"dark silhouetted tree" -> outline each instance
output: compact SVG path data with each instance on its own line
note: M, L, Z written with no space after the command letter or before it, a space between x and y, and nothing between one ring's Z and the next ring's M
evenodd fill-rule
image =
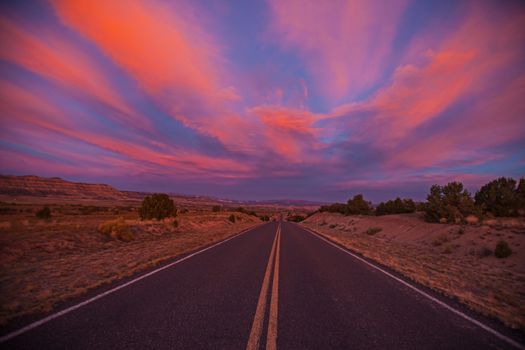
M43 207L43 208L36 212L36 217L40 218L41 219L47 219L51 218L51 211L49 207L47 206Z
M146 196L142 202L139 212L141 219L155 219L160 220L167 217L173 217L177 215L177 210L173 201L167 194L155 193L150 196Z
M482 186L475 196L475 201L476 205L486 212L488 212L496 216L517 216L520 205L520 188L516 186L516 182L514 179L510 178L501 177ZM523 180L522 178L520 181L520 185Z
M479 216L480 212L476 207L474 202L469 192L464 188L462 183L458 182L451 182L445 186L433 185L430 190L425 208L425 219L430 222L439 222L442 218L451 223L458 223L463 221L466 216L474 214Z
M348 214L355 214L370 215L372 212L372 208L371 203L368 202L364 200L364 198L362 194L357 194L359 195L355 195L352 199L348 200Z

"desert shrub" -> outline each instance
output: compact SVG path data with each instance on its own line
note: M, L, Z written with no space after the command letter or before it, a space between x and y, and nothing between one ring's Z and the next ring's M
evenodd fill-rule
M381 202L377 207L375 212L377 216L383 215L394 214L407 213L411 213L415 212L416 208L415 202L411 199L403 199L403 200L398 197L394 200L390 200L386 202Z
M362 194L356 195L345 204L343 203L334 203L329 205L321 206L319 210L321 212L325 212L340 213L344 215L357 215L355 214L364 215L371 215L373 212L373 210L370 202L365 201Z
M334 229L337 225L333 224L330 224L329 227L330 229Z
M230 222L235 223L236 221L236 217L232 214L231 214L228 219Z
M270 221L270 217L267 215L263 215L259 217L261 218L260 219L263 221Z
M502 240L497 243L494 253L497 258L505 258L511 255L512 253L512 251L509 245L506 241Z
M83 215L88 215L99 212L106 211L110 211L113 209L111 208L107 208L90 205L88 206L81 206L79 209L80 213Z
M115 220L108 221L99 225L98 230L99 232L108 236L113 239L117 239L125 242L129 242L134 238L129 226L122 217Z
M443 254L451 254L452 252L452 246L450 245L446 245L442 251Z
M174 228L178 228L179 224L177 220L174 220L172 223L172 224Z
M445 186L433 185L430 190L425 207L425 220L429 222L440 222L445 221L451 223L456 223L463 222L468 215L480 215L480 211L476 207L470 193L464 188L462 183L458 182L451 182Z
M156 193L150 196L146 196L142 202L139 212L141 219L155 219L160 220L167 217L176 216L177 214L177 210L173 201L167 194Z
M346 215L348 214L348 208L347 204L341 203L334 203L329 205L321 206L319 210L321 212L325 212L340 213Z
M6 207L0 207L0 215L4 215L11 214L17 211L15 210L17 209Z
M519 215L519 211L524 207L523 198L525 187L524 179L520 179L518 187L516 181L512 178L501 177L488 183L481 187L479 191L475 195L475 202L477 206L481 208L484 212L488 212L495 216L515 216Z
M347 204L348 206L348 214L355 214L368 215L372 214L372 207L370 202L365 201L363 195L361 194L357 194L359 195L355 195L352 199L348 200Z
M425 211L426 209L426 203L424 202L418 202L414 205L416 206L416 211Z
M47 219L51 218L51 211L49 207L48 206L44 206L44 207L35 213L36 217L40 219Z
M380 227L370 227L364 232L369 235L374 235L382 231L382 228Z
M516 191L516 199L517 211L519 215L525 215L525 178L521 178L519 181Z
M253 216L257 216L257 214L256 212L252 210L248 210L242 207L238 207L235 211L243 213L249 215Z
M287 221L298 222L300 222L306 219L304 216L300 215L291 215L287 217Z
M221 207L220 205L216 205L212 207L212 211L215 212L219 212L221 211Z

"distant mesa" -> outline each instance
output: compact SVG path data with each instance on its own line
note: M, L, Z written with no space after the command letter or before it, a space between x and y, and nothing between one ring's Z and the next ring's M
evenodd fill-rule
M73 182L67 181L57 177L46 178L32 175L24 176L18 176L0 175L0 194L12 196L30 196L45 197L49 196L72 197L88 199L116 200L119 199L130 199L129 194L120 191L109 185L103 184L93 184Z
M119 190L107 184L95 184L75 182L65 180L59 177L52 177L48 178L31 175L20 176L4 175L0 175L0 195L15 197L47 197L71 199L106 200L119 200L134 201L141 200L151 193L143 192ZM328 203L303 200L286 199L268 200L253 201L255 200L234 200L218 198L202 195L189 195L185 194L169 193L169 195L177 200L179 204L183 204L193 206L217 204L231 206L263 206L315 208Z

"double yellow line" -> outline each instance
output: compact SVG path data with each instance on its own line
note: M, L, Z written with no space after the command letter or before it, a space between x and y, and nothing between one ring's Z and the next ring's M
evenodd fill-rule
M258 350L260 346L262 334L270 283L270 278L273 269L273 277L271 293L268 327L266 342L266 349L270 350L276 349L278 321L277 319L278 311L278 294L279 272L280 240L281 232L281 223L279 223L273 243L266 269L263 281L251 330L246 350Z

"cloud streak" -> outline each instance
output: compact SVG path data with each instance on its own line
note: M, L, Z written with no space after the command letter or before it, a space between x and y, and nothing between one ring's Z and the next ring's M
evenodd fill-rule
M2 107L0 151L2 173L55 175L88 181L110 182L124 188L188 192L243 198L286 197L341 200L358 191L380 200L407 193L421 199L431 182L460 179L474 186L492 176L524 176L525 95L525 8L521 3L463 2L441 6L402 0L388 2L364 1L303 2L292 0L247 5L242 21L228 2L211 2L206 6L188 2L97 2L56 0L38 7L3 5L0 20L0 103ZM258 33L248 41L244 33Z

